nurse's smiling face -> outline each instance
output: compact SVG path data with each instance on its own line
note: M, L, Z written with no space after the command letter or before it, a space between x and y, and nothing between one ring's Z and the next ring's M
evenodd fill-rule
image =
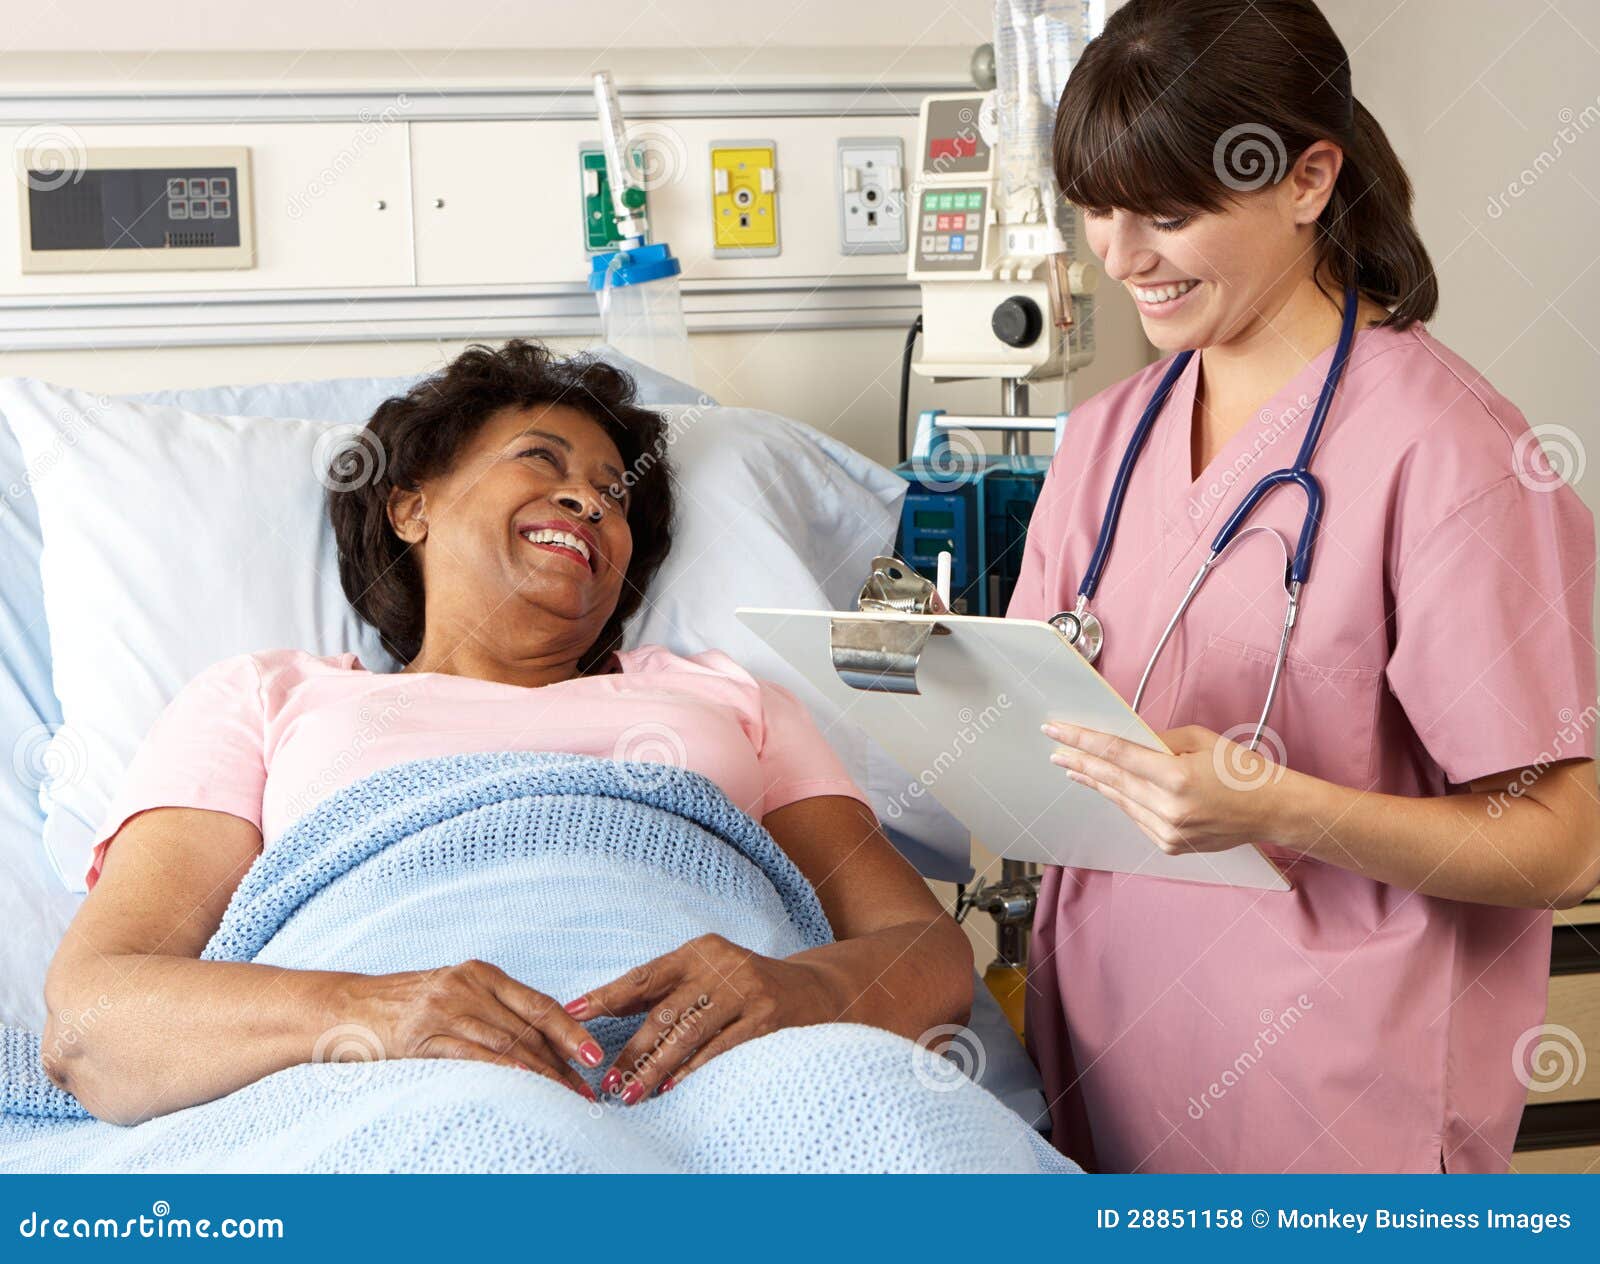
M1223 210L1162 218L1117 209L1084 211L1088 242L1109 276L1122 284L1136 303L1147 338L1162 351L1224 345L1250 336L1265 325L1312 273L1317 260L1316 221L1332 194L1342 160L1341 150L1330 142L1319 142L1304 150L1277 184L1233 197Z

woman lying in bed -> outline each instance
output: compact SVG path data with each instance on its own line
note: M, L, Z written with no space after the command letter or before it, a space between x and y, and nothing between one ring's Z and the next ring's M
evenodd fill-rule
M284 1067L311 1061L318 1037L347 1022L375 1032L384 1057L474 1059L519 1065L593 1097L572 1064L595 1067L604 1056L579 1020L651 1011L601 1083L628 1104L667 1088L728 1048L781 1028L836 1021L868 1023L915 1039L935 1026L967 1019L973 966L965 937L879 830L874 815L798 701L714 651L683 658L657 645L619 651L621 631L668 552L672 494L662 419L632 403L632 382L602 362L554 360L541 346L516 341L497 351L474 346L436 377L381 405L367 427L374 477L329 494L345 594L405 668L373 674L350 653L324 658L289 649L237 656L206 669L167 707L136 756L96 845L89 892L46 977L45 1069L99 1118L128 1124L216 1098ZM670 763L702 773L766 828L815 887L838 942L772 960L708 934L581 996L549 997L484 961L389 975L298 970L198 959L246 870L299 816L333 791L388 765L430 756L511 748ZM663 1026L684 999L707 997L691 1034ZM93 1027L62 1040L56 1016L93 1009ZM736 548L741 489L728 489L727 543Z

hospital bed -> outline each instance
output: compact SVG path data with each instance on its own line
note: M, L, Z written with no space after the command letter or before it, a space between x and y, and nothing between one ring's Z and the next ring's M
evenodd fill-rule
M73 431L73 409L89 411L101 432L126 425L176 424L191 415L254 418L261 427L286 418L357 427L383 398L402 390L414 379L350 378L167 391L127 399L54 393L38 383L15 395L0 383L0 1024L40 1030L44 1020L42 988L46 966L82 895L81 850L97 822L80 794L83 769L61 766L90 756L53 741L64 721L57 687L64 664L52 662L52 643L60 647L64 630L46 626L46 566L40 565L44 531L22 447L7 416L18 398L55 409L64 447L76 448L63 466L83 466L93 445ZM752 604L800 604L797 594L834 608L851 604L870 557L891 542L902 488L893 474L825 435L785 419L718 407L704 395L604 350L638 376L644 403L693 410L703 432L721 434L717 450L772 469L798 465L809 482L794 502L826 517L828 494L851 499L857 513L878 514L882 530L857 541L858 556L819 563L817 542L784 537L807 530L804 521L771 521L769 534L746 538L767 541L766 552L740 559L738 597ZM686 595L672 611L650 604L630 630L629 643L658 639L680 652L724 648L756 673L789 686L815 708L818 701L787 666L732 618L732 602L693 604L693 568L675 576L675 591ZM970 1026L950 1052L970 1075L1043 1132L1049 1124L1039 1078L994 1000L979 983ZM967 876L966 834L936 804L928 803L921 816L901 814L890 833L905 854L929 877L956 881ZM868 794L903 789L909 778L845 722L819 712L817 718ZM727 592L727 558L705 562L706 576ZM157 500L180 489L161 487L159 471L143 494ZM786 444L806 460L779 459L772 446ZM687 442L673 456L682 469L695 453ZM694 550L682 547L675 564L688 567ZM71 696L82 702L85 683L74 678ZM188 564L180 551L170 561L178 572ZM107 701L120 690L100 686ZM144 414L130 404L164 409Z

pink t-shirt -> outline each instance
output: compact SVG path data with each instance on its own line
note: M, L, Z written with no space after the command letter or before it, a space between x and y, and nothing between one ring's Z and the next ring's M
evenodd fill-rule
M1550 911L1480 906L1414 894L1261 840L1295 884L1289 895L1057 867L1047 871L1035 924L1026 1020L1063 1144L1092 1142L1098 1166L1111 1171L1505 1170L1528 1089L1513 1056L1539 1046L1551 941ZM1465 362L1418 327L1361 331L1310 467L1325 488L1325 515L1265 745L1287 767L1349 787L1402 796L1437 795L1492 773L1594 755L1597 712L1592 604L1596 545L1593 514L1544 462L1523 416ZM1331 347L1304 367L1193 479L1189 431L1201 358L1181 374L1136 466L1094 606L1107 631L1097 669L1130 700L1157 639L1224 521L1264 473L1293 463L1332 356ZM1195 723L1243 742L1253 727L1270 682L1285 604L1283 551L1260 534L1240 541L1206 580L1154 672L1141 711L1157 731ZM1032 522L1010 616L1039 620L1072 608L1128 437L1167 364L1159 363L1074 409ZM1251 519L1296 540L1306 505L1299 490L1284 486L1266 496ZM1490 846L1463 823L1462 849ZM1062 775L1041 757L1039 777Z
M654 644L618 653L621 671L532 688L441 673L372 673L351 653L322 657L293 649L258 652L222 660L199 674L166 706L131 763L96 841L86 885L97 882L107 844L128 817L153 807L194 807L230 813L258 826L269 848L297 818L331 792L390 765L425 757L503 750L549 751L670 764L702 773L758 822L775 809L812 796L841 795L867 802L798 699L784 688L752 676L724 653L709 650L686 658Z

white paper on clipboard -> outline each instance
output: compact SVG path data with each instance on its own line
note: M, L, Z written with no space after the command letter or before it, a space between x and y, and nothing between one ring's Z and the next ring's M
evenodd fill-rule
M735 613L914 776L903 792L908 803L925 794L942 804L991 850L1010 859L1284 892L1291 884L1253 845L1207 854L1168 855L1160 850L1122 811L1090 788L1074 782L1048 761L1054 743L1039 730L1045 720L1062 720L1160 749L1167 749L1108 683L1047 622L970 616L788 610L743 607ZM929 636L916 667L917 694L857 689L841 680L831 660L831 621L835 618L937 623L949 632Z

